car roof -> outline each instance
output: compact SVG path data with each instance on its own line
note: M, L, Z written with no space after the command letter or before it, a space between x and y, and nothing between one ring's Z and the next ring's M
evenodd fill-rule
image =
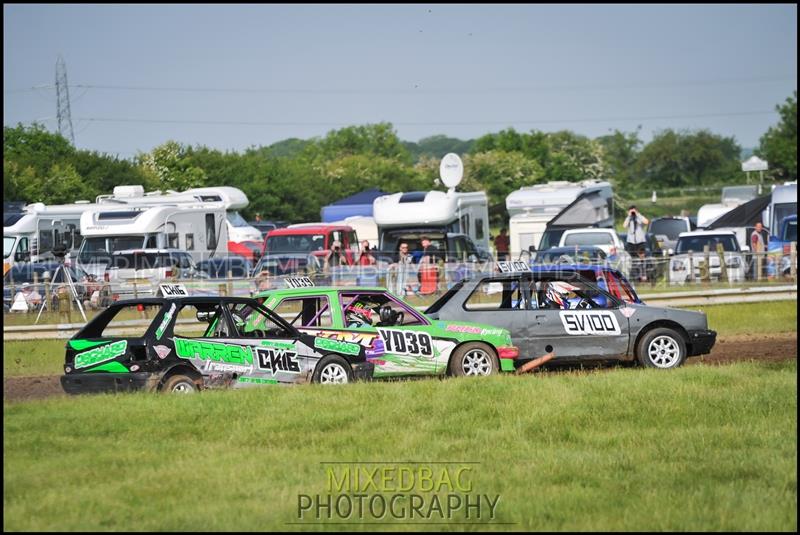
M117 250L112 252L111 255L141 253L149 254L150 253L175 253L188 254L187 252L179 249L148 248L146 249L136 248L138 249L131 249Z
M352 227L345 225L332 225L321 224L317 225L311 225L300 227L291 227L278 228L270 230L267 235L267 238L275 236L290 235L301 235L325 233L332 230L338 230L353 231Z
M683 232L679 234L679 238L684 237L707 236L716 236L720 235L733 236L735 237L735 233L732 231L718 230L709 230L705 231L697 231Z
M115 307L136 304L148 305L149 304L162 304L174 302L190 304L210 302L221 300L232 302L254 303L255 299L248 297L226 296L209 295L211 296L188 296L166 297L152 297L120 300L113 303L108 307Z
M256 292L255 296L278 294L307 295L332 292L345 292L349 293L354 292L388 292L389 290L384 287L371 287L349 286L342 287L328 286L313 286L315 287L293 288L282 288L266 290Z
M583 227L585 228L577 228L565 229L564 234L581 232L582 233L586 232L597 233L616 233L615 229L611 228Z

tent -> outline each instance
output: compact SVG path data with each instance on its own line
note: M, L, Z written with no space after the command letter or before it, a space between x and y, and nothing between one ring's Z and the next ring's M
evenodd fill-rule
M738 206L722 215L706 226L707 230L735 227L753 227L756 222L762 222L762 212L769 206L771 199L771 194L767 196L756 198Z
M351 216L367 216L371 217L373 214L373 200L387 194L375 188L371 188L335 202L322 208L321 213L321 221L325 223L342 220Z

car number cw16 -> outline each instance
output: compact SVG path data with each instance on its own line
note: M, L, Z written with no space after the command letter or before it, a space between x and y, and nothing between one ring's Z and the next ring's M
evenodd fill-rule
M431 335L423 332L383 329L378 330L384 342L386 353L405 355L429 357L433 356L433 347Z

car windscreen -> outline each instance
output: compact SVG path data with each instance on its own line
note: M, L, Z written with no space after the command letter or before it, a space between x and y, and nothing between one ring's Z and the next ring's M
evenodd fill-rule
M671 240L676 240L680 233L689 231L689 227L686 221L681 219L659 219L651 222L648 232L655 235L661 235L665 236Z
M250 226L244 218L236 211L228 211L226 214L227 220L235 227L245 227Z
M536 262L547 263L557 262L566 258L584 260L604 260L606 256L605 252L598 248L594 249L578 249L577 251L573 248L560 248L543 251L536 254Z
M4 258L8 258L12 252L13 248L16 238L14 237L10 237L4 236Z
M783 203L774 205L774 214L772 217L772 221L777 222L776 225L786 217L793 214L797 214L797 201L792 203ZM776 228L774 229L770 229L772 233L778 234L776 233L780 231Z
M266 247L266 251L271 252L294 253L312 252L324 250L325 242L325 236L322 234L314 234L312 235L285 235L271 236L267 238Z
M613 241L612 237L609 233L603 232L590 233L586 232L587 233L569 233L564 239L564 245L613 245Z
M735 236L729 235L711 235L707 236L686 236L679 238L676 248L676 254L684 254L690 251L694 253L703 252L706 244L711 252L715 252L717 248L717 243L722 244L723 251L730 252L739 252L739 248Z

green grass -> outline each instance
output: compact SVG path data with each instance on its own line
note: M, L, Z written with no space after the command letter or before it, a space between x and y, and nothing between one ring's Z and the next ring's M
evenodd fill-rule
M753 334L787 332L797 332L797 301L784 301L774 303L749 303L730 305L720 305L697 307L684 307L690 310L701 310L708 315L709 328L717 331L719 336L738 334ZM30 341L3 341L4 356L3 361L4 372L5 377L16 376L54 375L63 373L63 363L66 340L56 339Z
M500 495L495 521L513 524L492 526L390 525L391 529L634 530L797 530L797 376L796 361L777 364L742 363L724 367L694 366L663 373L656 370L621 369L611 373L579 373L362 384L338 388L312 386L209 392L187 397L139 394L91 396L4 405L4 530L260 530L330 529L336 526L296 525L298 494L328 494L324 461L474 462L470 479L474 494ZM345 525L346 530L376 529L377 525Z

